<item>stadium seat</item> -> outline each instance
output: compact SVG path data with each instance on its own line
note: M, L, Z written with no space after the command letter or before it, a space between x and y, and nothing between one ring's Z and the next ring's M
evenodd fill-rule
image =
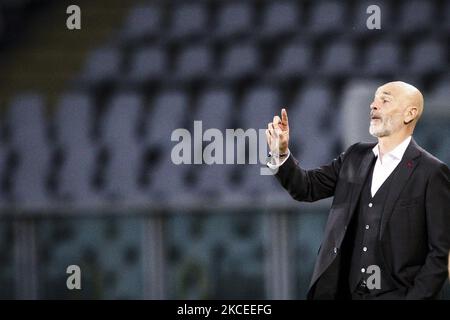
M215 89L213 88L202 92L202 94L199 98L196 111L194 115L194 120L201 120L203 123L203 130L210 128L216 128L224 131L226 128L230 128L232 117L232 112L235 105L232 93L228 90L219 88Z
M337 133L335 129L339 120L338 111L331 109L335 107L332 97L332 93L330 89L327 85L313 83L308 85L299 92L293 102L289 112L291 123L290 133L292 137L299 137L296 148L300 149L299 156L302 162L302 167L310 169L327 163L334 158L335 143L338 139ZM308 137L303 139L300 137Z
M98 154L98 149L91 136L94 107L91 97L82 93L65 93L59 99L55 116L54 123L56 136L56 142L60 147L63 155L63 159L57 180L58 180L56 192L60 200L67 204L78 207L97 205L102 203L101 199L93 184Z
M58 177L58 183L57 194L61 202L69 206L73 206L77 208L92 207L98 207L105 203L98 190L94 185L94 179L97 172L97 161L99 154L99 150L94 144L88 144L82 147L79 145L69 145L64 148L64 159Z
M184 49L180 54L176 62L176 78L184 81L204 79L211 72L213 60L212 57L212 53L208 47L203 45L192 45Z
M448 54L446 56L446 52L448 53L443 45L438 40L428 39L426 40L415 44L414 48L411 51L411 55L409 60L409 64L408 71L414 73L418 75L427 75L439 72L442 72L442 66L447 64Z
M133 41L137 41L145 39L152 36L158 36L161 29L162 19L163 14L161 9L154 5L148 5L145 4L132 7L129 12L125 19L124 24L122 28L122 37L126 42Z
M399 31L403 34L411 35L412 34L418 32L429 30L431 27L435 18L434 5L434 1L420 0L413 0L411 1L403 1L400 10L400 15L398 20L399 26Z
M327 0L325 1L318 1L312 2L313 6L311 9L309 25L308 30L311 34L318 36L334 34L338 33L343 30L346 25L346 15L347 9L345 3L339 1Z
M4 187L4 182L6 178L7 170L8 150L6 146L0 143L0 209L6 206L7 206L8 202L6 191Z
M162 160L151 165L152 169L150 176L150 185L146 189L152 202L166 205L177 204L175 203L191 200L194 204L196 199L186 181L186 176L191 166L182 164L176 165L171 161L170 150L166 150L162 152Z
M448 104L450 100L450 77L446 77L439 80L433 87L430 91L427 101L428 99L426 110L426 114L446 115L446 116L450 117L450 108L448 108Z
M130 93L124 93L114 96L111 100L108 109L104 118L101 132L102 140L108 151L109 155L109 161L105 170L105 194L115 200L128 201L139 195L138 178L142 164L142 152L136 138L138 121L143 109L143 101L141 96Z
M263 13L263 22L262 31L264 36L276 37L278 36L292 34L298 31L300 27L300 10L297 2L289 0L290 1L271 2L267 3Z
M100 48L91 52L88 56L85 63L82 73L81 77L82 85L86 82L88 86L94 86L105 81L113 81L117 79L120 73L121 63L121 52L116 48Z
M442 24L441 22L443 32L445 32L448 34L450 31L450 2L446 1L448 2L445 2L445 6L443 10L443 15Z
M267 124L273 120L273 116L280 113L281 105L281 97L277 90L269 86L261 85L249 90L244 96L239 112L241 116L239 117L242 122L239 125L244 129L252 128L256 130L261 129L267 129Z
M255 15L254 9L250 2L244 2L234 1L232 2L224 1L220 10L218 14L217 23L215 30L215 36L220 39L238 36L245 35L249 34L251 30L255 27L254 23Z
M160 80L164 78L167 74L168 64L168 60L167 55L161 47L157 46L145 46L147 47L142 47L133 52L131 60L131 64L127 76L127 81L131 81L133 83L143 83L150 80Z
M11 191L12 198L15 203L23 207L42 207L50 203L49 193L46 189L47 175L49 171L50 159L50 152L47 137L47 131L46 122L44 116L44 102L41 96L33 94L22 94L15 97L10 104L8 111L8 124L10 132L10 147L18 154L18 163L17 168L13 176L13 181Z
M229 91L218 88L214 89L205 90L199 98L196 110L194 114L194 119L198 121L202 121L202 126L203 132L209 129L219 129L223 137L223 147L222 151L223 157L220 157L224 164L218 164L195 166L195 174L197 178L195 189L198 195L205 194L209 194L219 200L222 195L228 191L230 178L232 169L232 166L226 165L225 152L226 144L225 137L227 128L231 128L231 124L234 105L233 96ZM202 147L199 152L204 152L203 145ZM204 157L202 161L208 161ZM204 145L210 144L205 142Z
M196 166L195 169L197 177L195 188L195 192L197 193L198 200L206 196L209 200L210 204L220 204L224 195L226 195L233 188L230 181L232 173L233 167L229 165L225 164L205 164L200 166Z
M82 148L91 143L92 121L94 114L94 106L91 97L82 93L64 93L59 99L57 106L57 110L54 123L57 139L57 143L63 146L74 146L78 145Z
M240 108L239 115L239 121L238 126L245 131L249 130L254 130L258 139L258 148L252 150L258 153L256 154L250 153L251 147L247 142L246 147L247 151L245 155L242 149L237 149L235 156L234 163L238 165L238 159L246 159L245 163L254 166L251 162L259 163L261 157L259 153L264 151L259 148L261 146L267 148L265 142L265 131L267 128L267 124L272 121L275 114L279 114L281 106L281 97L277 90L269 86L260 85L249 90L247 94L243 98ZM264 152L264 157L267 157L267 152ZM261 129L262 134L258 133Z
M189 3L181 3L175 6L171 20L170 36L177 39L185 39L189 37L196 36L200 35L208 30L208 13L205 4L202 2L193 2Z
M167 148L170 147L170 138L173 130L183 127L184 121L188 111L188 97L183 91L173 90L165 90L167 91L160 92L153 102L153 107L151 111L145 115L145 122L146 134L144 143L151 147Z
M239 80L246 77L254 75L258 72L258 68L260 65L260 59L259 52L253 43L238 43L227 49L225 53L222 61L221 70L221 74L225 79L232 80Z
M345 41L336 41L331 43L326 47L324 48L323 53L320 71L324 74L331 77L336 76L344 77L353 73L357 66L357 55L354 47L351 42Z
M366 48L364 57L365 57L364 61L365 65L364 70L368 75L373 76L390 76L397 73L402 67L404 63L399 46L395 41L384 40L380 40L371 44Z
M296 40L298 41L289 42L284 46L280 50L278 55L277 55L274 67L272 71L272 76L280 78L291 77L298 77L307 75L311 67L313 56L313 48L311 44L307 42Z

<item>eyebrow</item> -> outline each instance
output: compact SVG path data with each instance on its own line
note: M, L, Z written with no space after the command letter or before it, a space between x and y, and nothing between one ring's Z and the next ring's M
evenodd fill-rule
M378 93L378 95L383 95L387 96L391 98L393 98L393 97L390 91L383 91L380 93ZM377 93L375 94L377 95Z

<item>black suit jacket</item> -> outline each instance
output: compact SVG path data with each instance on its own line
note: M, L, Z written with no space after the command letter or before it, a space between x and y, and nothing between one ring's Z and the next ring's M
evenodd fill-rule
M446 165L423 149L412 139L406 150L393 179L382 214L379 239L384 264L390 272L389 276L402 294L397 297L409 299L423 299L436 298L448 276L448 258L450 246L450 170ZM356 143L329 164L313 170L304 170L298 166L298 161L291 155L279 169L276 177L295 200L310 202L329 197L334 196L324 233L324 237L316 262L308 295L311 299L311 290L336 257L342 244L348 225L356 207L362 187L369 170L374 143Z

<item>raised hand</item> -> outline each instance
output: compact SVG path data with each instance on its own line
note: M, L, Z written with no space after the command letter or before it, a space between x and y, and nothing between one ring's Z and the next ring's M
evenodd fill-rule
M273 122L268 123L268 128L266 131L266 136L269 147L272 153L282 154L286 154L288 152L289 134L289 127L287 111L283 108L281 112L281 118L277 115L273 117Z

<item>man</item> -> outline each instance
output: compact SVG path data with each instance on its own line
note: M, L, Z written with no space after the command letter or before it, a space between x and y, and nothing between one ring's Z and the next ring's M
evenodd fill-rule
M329 164L313 170L304 170L298 166L298 162L289 152L289 126L287 112L282 108L282 117L275 116L265 132L273 156L268 166L278 171L275 176L295 200L310 202L334 196L318 257L315 266L308 294L308 299L432 299L437 297L447 277L448 257L450 246L450 170L446 165L417 145L412 136L415 127L423 111L423 96L414 86L398 81L385 84L377 89L374 99L370 106L370 134L378 138L378 143L356 143ZM373 278L377 270L380 279Z

